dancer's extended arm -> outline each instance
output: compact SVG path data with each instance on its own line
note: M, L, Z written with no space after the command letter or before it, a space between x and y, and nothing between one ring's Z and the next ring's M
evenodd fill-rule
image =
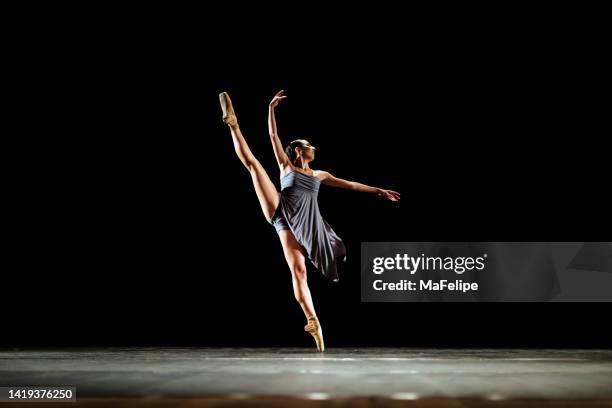
M326 184L332 186L357 191L359 192L374 193L380 196L388 199L392 201L400 201L400 193L390 190L383 189L344 179L333 176L332 174L326 171L322 171L318 170L317 175L323 184Z
M282 90L276 94L272 100L269 105L268 122L269 133L273 147L274 153L278 164L282 171L282 169L289 164L289 159L286 154L284 150L281 142L278 136L275 117L275 113L274 109L279 103L283 99L287 97L283 95L283 91Z

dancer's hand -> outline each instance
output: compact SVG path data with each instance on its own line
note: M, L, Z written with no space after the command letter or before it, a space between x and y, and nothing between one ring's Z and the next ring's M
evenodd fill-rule
M282 99L286 98L287 97L283 95L284 91L285 90L282 90L277 93L269 104L270 108L275 108L279 104Z
M399 201L400 199L400 193L390 190L380 189L378 193L379 196L386 198L392 201Z

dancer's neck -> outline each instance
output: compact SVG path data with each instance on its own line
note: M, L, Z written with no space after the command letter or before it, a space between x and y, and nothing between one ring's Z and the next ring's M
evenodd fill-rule
M312 171L309 166L308 162L302 162L301 159L299 159L295 161L293 165L300 170L308 171Z

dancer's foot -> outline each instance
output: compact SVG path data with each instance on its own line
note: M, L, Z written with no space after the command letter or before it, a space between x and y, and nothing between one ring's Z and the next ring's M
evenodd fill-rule
M304 326L304 330L309 333L314 337L318 351L324 351L324 342L323 338L322 331L318 318L316 316L308 317L308 324Z
M223 92L219 94L220 103L223 113L223 121L232 128L237 126L237 120L232 104L231 100L227 92Z

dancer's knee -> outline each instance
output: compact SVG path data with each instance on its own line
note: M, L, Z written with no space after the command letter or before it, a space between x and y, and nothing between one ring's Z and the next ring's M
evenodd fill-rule
M294 278L299 281L305 281L307 277L307 271L305 265L299 264L295 264L291 266L291 271Z
M260 163L257 159L253 158L246 158L243 162L248 171L253 175L256 176L259 171L261 171L262 167Z

